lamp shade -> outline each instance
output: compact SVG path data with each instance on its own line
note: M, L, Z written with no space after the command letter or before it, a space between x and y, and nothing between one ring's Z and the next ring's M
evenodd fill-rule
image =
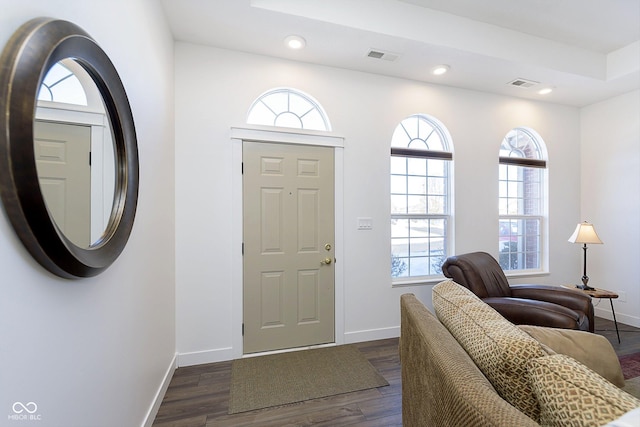
M598 236L593 225L585 221L578 224L574 232L570 237L568 241L572 243L589 244L603 244L603 243Z

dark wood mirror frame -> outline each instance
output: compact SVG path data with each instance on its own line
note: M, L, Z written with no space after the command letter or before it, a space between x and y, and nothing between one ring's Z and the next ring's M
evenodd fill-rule
M48 18L36 18L22 25L9 40L0 58L0 111L4 117L0 121L0 194L7 215L21 241L34 258L49 271L63 278L77 278L95 276L110 266L122 252L130 236L136 211L138 192L138 152L133 117L123 84L114 66L106 54L84 30L70 22ZM34 153L34 122L38 92L42 79L51 66L64 58L71 58L77 62L90 74L101 93L113 133L115 160L115 194L110 218L103 236L88 248L80 248L67 239L56 225L48 210L40 189Z

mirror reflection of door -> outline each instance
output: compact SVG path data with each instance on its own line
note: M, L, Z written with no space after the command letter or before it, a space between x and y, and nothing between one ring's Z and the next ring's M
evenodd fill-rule
M87 248L101 240L111 218L115 191L115 156L109 120L97 86L81 65L71 59L65 59L53 65L43 79L39 92L34 127L36 162L42 193L51 216L62 233L72 242L82 248Z
M244 334L243 349L245 354L273 350L308 346L335 342L335 297L334 238L335 234L334 195L334 148L298 145L243 142L243 173L244 297Z
M40 188L50 213L58 227L67 238L76 245L83 248L89 247L91 243L91 170L90 163L91 141L91 128L87 126L70 124L36 121L34 125L34 136L36 164L40 183Z

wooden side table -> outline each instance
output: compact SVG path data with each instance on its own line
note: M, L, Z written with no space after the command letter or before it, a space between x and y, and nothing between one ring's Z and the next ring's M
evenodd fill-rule
M620 296L613 292L603 289L585 290L578 288L574 288L587 294L593 298L602 298L609 299L611 305L612 313L616 330L618 341L620 344L620 339L617 322L614 309L612 300L617 298Z

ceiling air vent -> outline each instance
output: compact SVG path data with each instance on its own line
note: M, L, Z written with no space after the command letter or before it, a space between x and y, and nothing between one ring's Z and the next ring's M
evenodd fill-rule
M368 52L367 57L376 59L380 59L388 61L395 61L399 56L400 55L375 49L372 49Z
M519 78L508 83L508 85L524 88L529 88L536 85L540 83L540 82L525 79Z

